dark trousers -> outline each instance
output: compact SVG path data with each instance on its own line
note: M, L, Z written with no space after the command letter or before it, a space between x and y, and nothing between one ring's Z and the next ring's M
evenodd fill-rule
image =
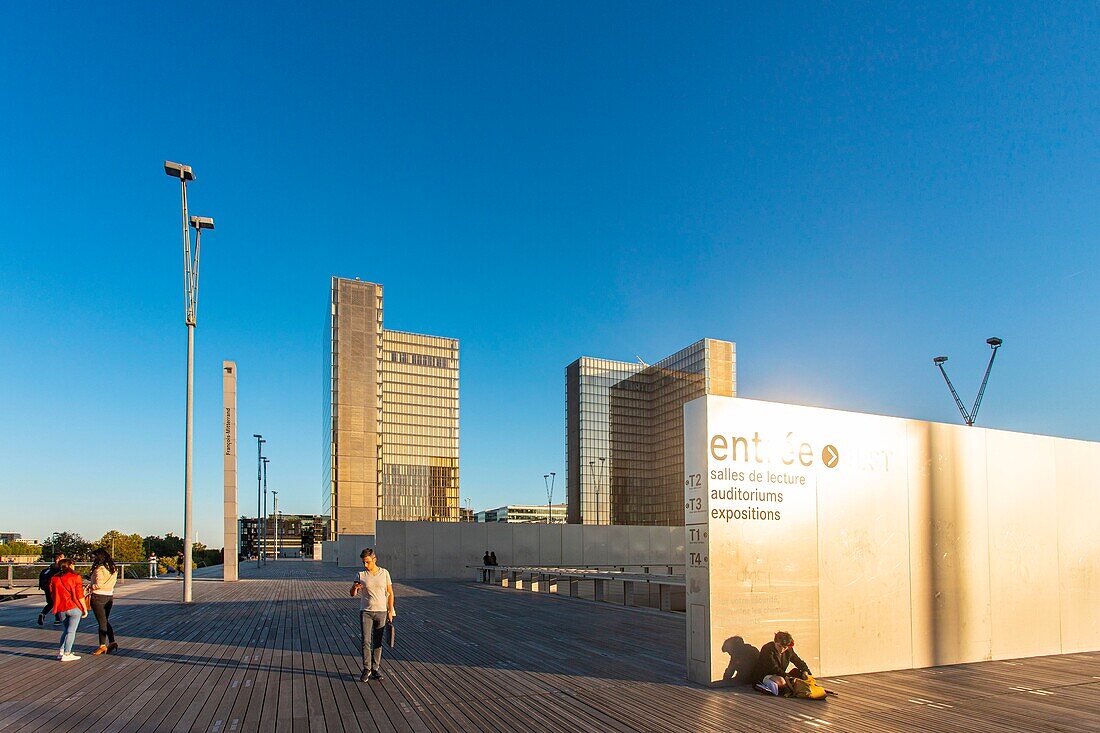
M361 610L362 657L364 671L380 671L384 629L387 622L387 611L373 611Z
M39 614L43 616L50 614L53 604L53 599L51 595L48 591L44 591L45 597L45 606ZM58 614L54 614L56 620L60 621L62 615Z
M109 642L114 643L115 637L113 628L109 622L110 613L113 606L113 596L93 593L91 597L91 607L99 626L98 632L99 638L99 643L102 647Z

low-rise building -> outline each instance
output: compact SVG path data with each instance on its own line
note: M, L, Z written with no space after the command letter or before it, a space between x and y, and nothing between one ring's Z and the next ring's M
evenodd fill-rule
M509 505L482 511L477 513L477 522L536 523L548 523L548 508L546 504L541 505ZM551 506L550 523L566 523L567 504L556 504Z
M329 524L329 517L325 515L303 515L278 513L269 515L266 522L266 527L261 533L257 533L257 520L253 517L241 517L238 521L239 555L242 560L256 557L259 552L265 553L266 557L314 557L314 547L322 542L330 539L328 532ZM257 534L263 534L261 541L257 543Z

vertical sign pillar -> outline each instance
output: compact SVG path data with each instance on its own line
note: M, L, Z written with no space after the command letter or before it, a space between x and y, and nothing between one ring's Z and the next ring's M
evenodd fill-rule
M236 396L237 370L235 362L223 360L223 422L224 522L224 546L223 581L238 581L238 548L239 544L237 494L237 417Z
M685 536L684 541L685 555L687 630L687 668L689 680L708 685L712 682L710 644L710 562L708 481L707 477L708 461L706 452L707 404L706 399L689 402L684 409L685 444L684 453Z

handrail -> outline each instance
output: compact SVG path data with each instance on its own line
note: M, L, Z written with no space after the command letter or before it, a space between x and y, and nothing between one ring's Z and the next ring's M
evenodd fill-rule
M37 588L37 577L27 578L20 578L20 580L27 580L28 584L15 585L14 569L18 567L37 568L49 567L53 563L43 562L22 563L14 562L0 562L0 566L7 565L6 589L23 588ZM117 584L122 585L125 579L127 567L148 567L149 561L126 562L115 562L118 572ZM74 561L74 566L79 568L84 567L90 568L93 564L89 561ZM196 563L195 568L208 566ZM134 578L140 577L133 574Z
M498 565L494 566L466 566L481 570L497 570L509 572L527 572L585 579L614 580L621 580L678 586L686 585L686 577L682 574L673 574L596 570L581 567L559 566Z

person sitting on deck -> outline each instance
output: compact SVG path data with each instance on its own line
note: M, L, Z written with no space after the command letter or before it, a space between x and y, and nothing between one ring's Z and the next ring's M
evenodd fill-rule
M794 639L788 632L780 631L774 635L774 641L762 645L758 658L746 682L753 685L759 691L778 696L783 694L788 685L785 675L792 662L802 675L811 674L809 667L794 651Z

